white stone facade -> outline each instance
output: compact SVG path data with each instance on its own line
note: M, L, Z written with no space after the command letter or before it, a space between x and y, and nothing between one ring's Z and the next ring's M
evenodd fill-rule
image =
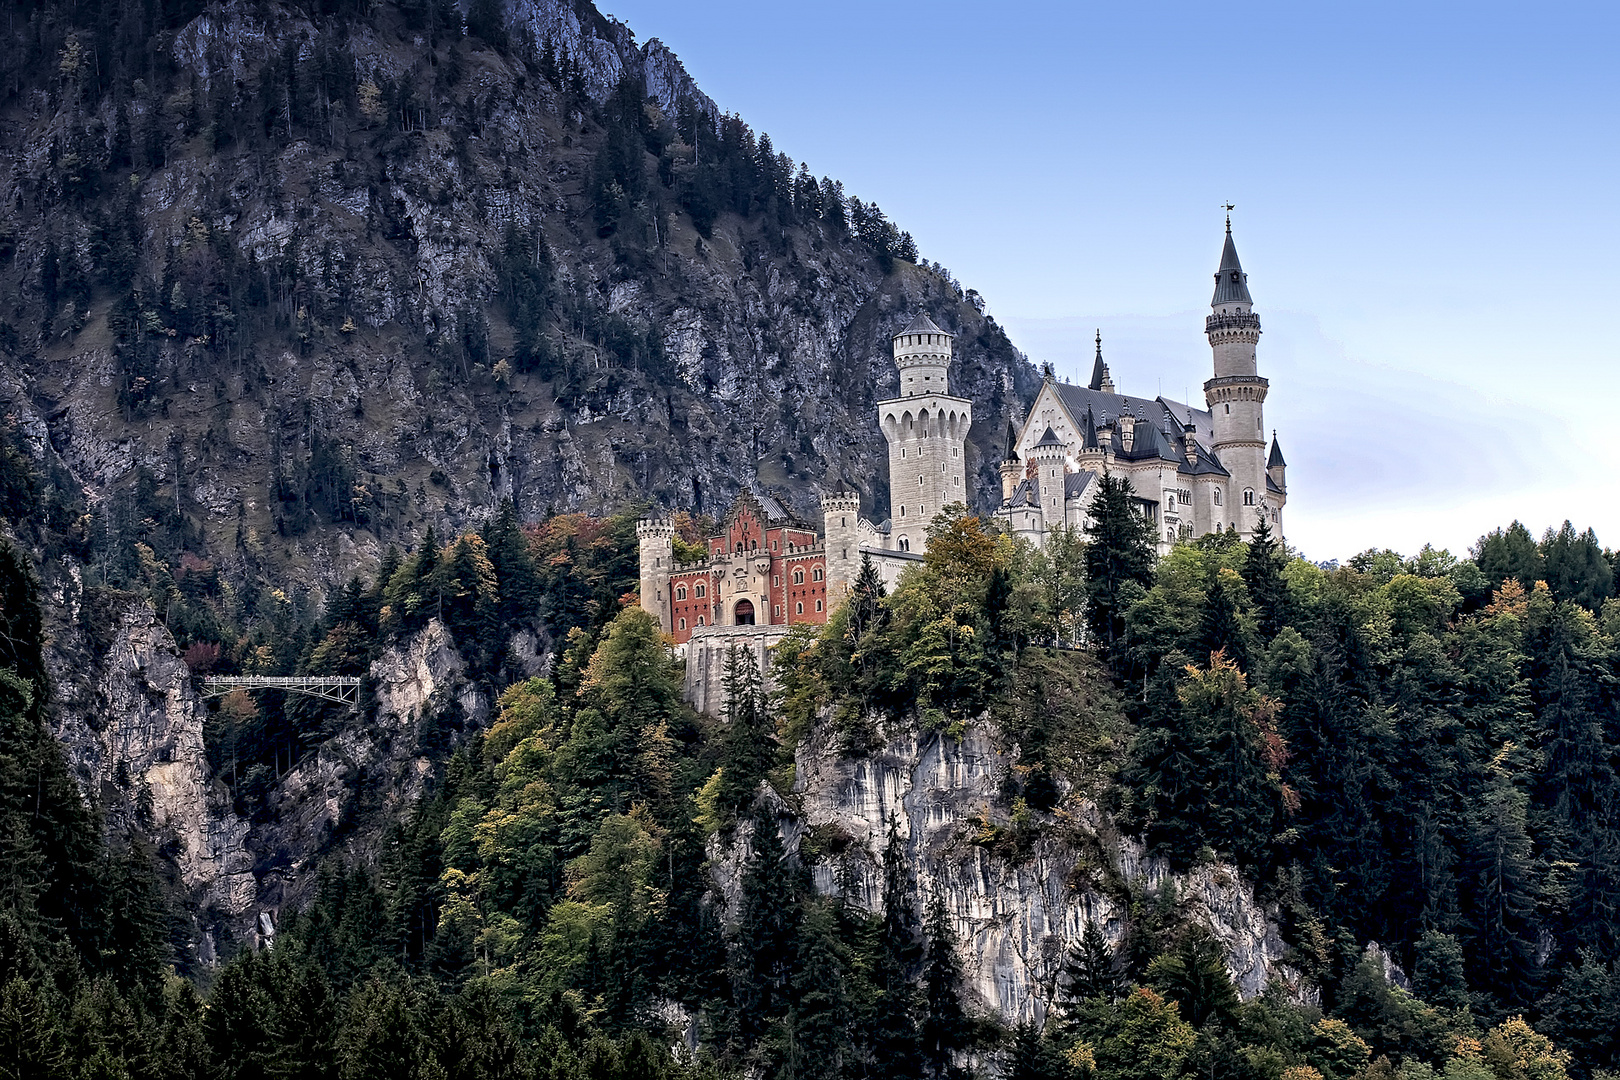
M1148 399L1117 393L1099 344L1092 379L1083 387L1047 379L1019 430L1011 433L1007 458L1002 462L1003 502L995 516L1013 533L1040 545L1055 528L1084 528L1099 474L1127 477L1137 496L1139 511L1153 523L1161 554L1178 541L1229 529L1248 540L1262 516L1280 542L1283 534L1282 512L1287 500L1286 466L1274 434L1268 452L1262 411L1269 383L1258 374L1256 347L1261 330L1228 226L1206 333L1213 352L1213 377L1205 383L1205 409L1159 397Z

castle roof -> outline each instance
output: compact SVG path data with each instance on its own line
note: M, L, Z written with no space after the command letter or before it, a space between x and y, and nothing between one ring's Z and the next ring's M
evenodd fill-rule
M908 326L894 335L896 337L906 335L930 333L943 334L949 334L933 322L926 313L919 312Z
M1116 418L1128 412L1146 422L1137 424L1135 445L1130 455L1121 455L1130 460L1141 460L1150 456L1161 456L1166 460L1183 461L1185 456L1181 435L1189 422L1193 424L1195 440L1206 448L1213 443L1213 419L1208 411L1164 398L1147 399L1092 389L1087 386L1060 383L1053 384L1062 402L1080 430L1083 449L1098 448L1097 418L1104 416ZM1121 449L1116 424L1113 438L1116 455ZM1176 436L1166 437L1162 432L1167 426ZM1145 435L1145 428L1152 429L1153 435ZM1151 448L1151 453L1144 449L1144 443Z
M1228 223L1220 265L1215 277L1216 285L1211 303L1212 307L1227 303L1238 303L1253 304L1247 285L1247 275L1243 272Z
M1064 492L1065 500L1082 496L1089 487L1096 474L1090 471L1081 471L1067 474L1064 479Z
M1267 465L1268 469L1273 467L1286 466L1286 462L1280 449L1280 445L1274 432Z
M1040 448L1049 446L1062 447L1066 445L1056 434L1052 427L1048 425L1041 439L1035 444L1035 448Z

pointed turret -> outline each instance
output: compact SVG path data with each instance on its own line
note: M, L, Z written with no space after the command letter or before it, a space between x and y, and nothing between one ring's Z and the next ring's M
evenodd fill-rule
M1017 451L1017 434L1013 423L1009 421L1007 429L1007 439L1005 455L998 468L1002 480L1003 502L1004 507L1010 503L1023 472L1023 466Z
M1286 493L1286 463L1274 429L1266 470L1269 483L1274 488L1277 495L1285 497Z
M1211 307L1234 303L1253 304L1247 285L1247 276L1243 271L1235 246L1228 217L1224 246L1218 270L1215 276L1216 284Z
M1088 388L1094 391L1113 393L1115 389L1108 366L1105 362L1102 355L1099 329L1096 335L1096 351L1093 371Z

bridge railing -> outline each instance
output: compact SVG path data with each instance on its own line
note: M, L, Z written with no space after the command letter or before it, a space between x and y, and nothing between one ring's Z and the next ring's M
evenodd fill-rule
M361 678L352 676L273 676L240 675L236 676L205 676L202 681L204 698L218 696L241 690L246 691L271 689L300 694L345 704L357 705Z

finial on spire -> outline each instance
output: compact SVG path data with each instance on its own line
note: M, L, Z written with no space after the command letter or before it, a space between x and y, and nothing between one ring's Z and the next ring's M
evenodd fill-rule
M1100 358L1101 352L1100 327L1096 331L1096 353Z
M1226 212L1226 231L1229 236L1231 229L1231 211L1235 209L1235 205L1228 202L1223 204L1223 208Z

